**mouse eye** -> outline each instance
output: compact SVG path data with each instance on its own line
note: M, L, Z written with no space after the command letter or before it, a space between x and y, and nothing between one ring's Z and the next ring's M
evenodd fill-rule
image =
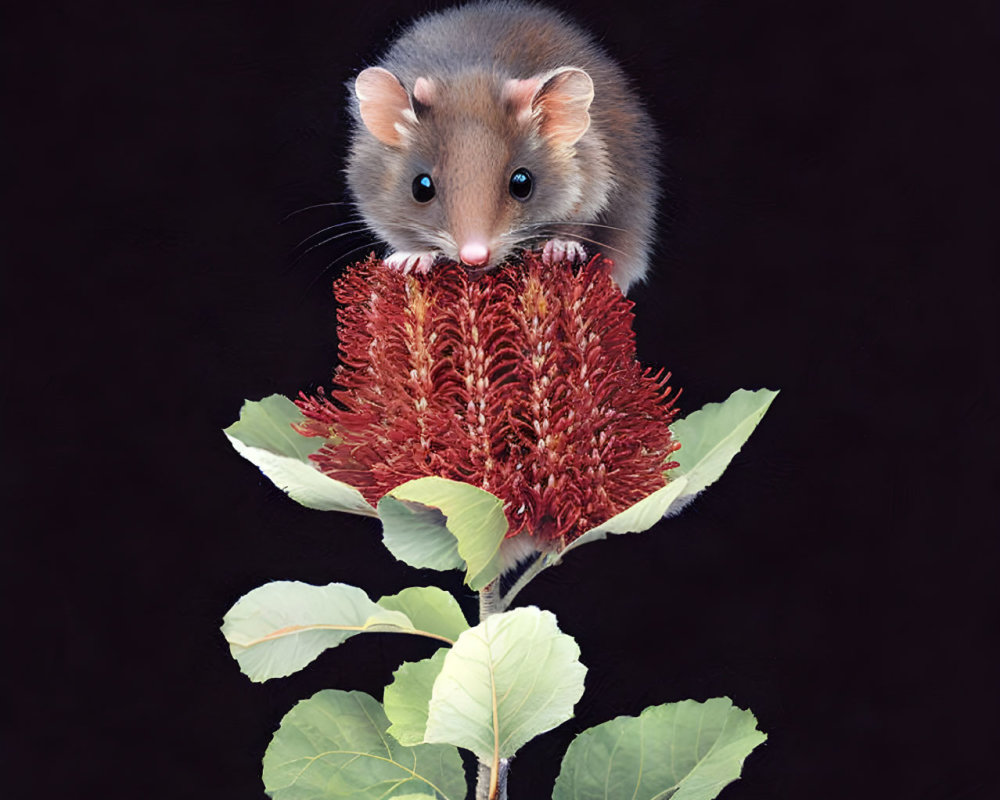
M415 200L420 203L426 203L435 197L435 189L431 176L425 173L419 175L413 180L412 187L412 193Z
M515 171L511 176L509 184L509 190L511 195L516 199L520 201L526 201L530 196L533 189L533 178L531 174L527 169L522 168Z

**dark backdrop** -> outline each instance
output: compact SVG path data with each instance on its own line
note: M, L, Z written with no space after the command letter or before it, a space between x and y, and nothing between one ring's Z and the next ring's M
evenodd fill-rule
M1000 30L992 2L921 8L909 3L725 3L625 0L569 8L623 62L660 124L668 174L655 275L635 293L640 357L673 370L687 412L743 386L781 388L782 394L723 480L684 514L647 533L589 546L533 584L521 599L552 610L580 643L589 678L577 718L526 746L511 773L512 798L548 797L562 752L576 731L651 703L725 695L754 711L769 736L725 798L984 798L996 795L997 483L997 89L989 81ZM455 576L416 573L388 556L371 521L304 510L280 494L230 447L219 430L235 419L242 400L328 383L337 348L330 282L362 239L341 239L291 263L300 239L349 215L338 206L286 214L343 197L344 82L372 60L396 27L433 3L104 3L7 9L3 25L4 133L3 369L5 602L4 794L12 798L261 798L258 761L281 717L297 700L329 686L379 693L400 661L428 655L424 642L376 636L353 639L292 678L256 686L239 673L218 631L221 616L241 594L270 579L355 582L376 596L424 581L463 592Z

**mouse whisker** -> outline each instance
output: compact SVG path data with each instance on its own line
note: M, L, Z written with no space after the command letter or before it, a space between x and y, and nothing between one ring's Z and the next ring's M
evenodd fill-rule
M455 253L459 250L457 244L452 236L445 231L434 231L431 236L431 240L439 246L435 249L438 249L446 253Z
M522 259L525 253L530 252L531 248L520 245L516 245L511 248L510 253L507 257L505 257L501 263L515 263Z
M281 221L282 224L292 217L310 210L326 207L348 205L352 204L348 201L337 201L333 202L328 202L310 205L287 214Z
M367 229L364 226L359 228L331 236L305 249L288 264L288 269L292 268L305 256L310 252L335 240L348 236L356 236L365 233Z
M308 242L313 239L323 234L339 228L352 225L358 226L357 230L365 230L367 226L362 219L353 219L325 227L311 234L297 244L292 249L293 253Z
M358 246L350 249L337 256L336 258L326 264L324 268L316 275L312 279L306 287L303 294L308 294L317 281L331 270L335 266L350 255L366 248L376 249L374 245L370 242L366 242Z
M629 258L633 255L627 251L620 249L598 240L583 236L574 232L566 232L565 235L569 238L575 239L591 243L596 245L603 250L608 250L613 251ZM556 236L560 235L560 231L542 231L541 233L543 236L547 234Z
M542 227L559 226L582 227L598 228L616 231L635 235L634 231L627 229L594 222L586 222L558 221L555 220L543 222L533 223L528 227Z
M414 227L413 232L419 235L421 242L427 244L426 249L430 250L447 248L451 244L445 232L437 230L421 230Z
M429 229L424 221L414 220L403 216L394 219L394 225L405 230L410 236L410 240L405 246L396 248L414 252L439 250L448 253L457 253L458 248L453 237L446 230Z

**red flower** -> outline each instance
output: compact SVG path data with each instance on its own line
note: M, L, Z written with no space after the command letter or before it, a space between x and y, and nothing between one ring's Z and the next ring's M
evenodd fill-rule
M511 537L524 532L534 537L538 548L560 547L666 484L665 472L677 465L668 458L680 445L672 439L668 425L675 415L666 375L645 370L636 362L632 307L609 277L608 262L598 257L585 266L545 265L530 252L519 265L505 265L475 280L456 264L438 265L429 276L408 276L386 268L374 258L356 265L335 284L335 295L343 307L339 317L341 361L331 395L301 396L297 403L308 420L297 428L301 434L329 439L312 458L326 475L357 487L372 504L391 489L412 478L435 475L476 485L503 499Z

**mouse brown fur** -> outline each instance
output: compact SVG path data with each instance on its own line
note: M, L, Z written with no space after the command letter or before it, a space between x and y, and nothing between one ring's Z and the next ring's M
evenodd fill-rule
M647 271L659 185L656 131L624 73L589 34L552 9L529 3L494 1L465 5L422 16L400 35L377 64L363 71L351 85L354 127L347 168L348 183L359 210L371 229L394 250L386 260L397 268L427 271L439 257L455 260L474 270L491 268L522 247L544 242L547 260L580 259L599 252L615 261L613 276L623 290L643 279ZM528 198L514 196L528 185ZM527 181L513 173L526 169Z

